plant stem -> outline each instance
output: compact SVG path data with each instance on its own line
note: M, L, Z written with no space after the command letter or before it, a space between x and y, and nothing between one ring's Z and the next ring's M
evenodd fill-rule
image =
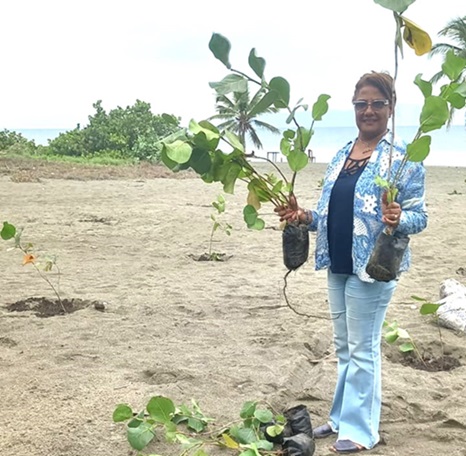
M42 279L46 281L52 289L53 290L64 313L68 313L62 302L60 295L57 290L48 278L44 275L43 274L37 266L37 265L33 263L33 265L36 270Z

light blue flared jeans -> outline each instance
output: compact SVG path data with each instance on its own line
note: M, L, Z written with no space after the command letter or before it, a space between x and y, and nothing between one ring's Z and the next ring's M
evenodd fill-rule
M379 442L379 428L381 409L381 332L387 309L397 283L396 281L367 283L360 280L356 275L334 274L329 270L328 276L329 304L334 326L334 342L338 361L337 380L333 402L330 414L330 425L338 434L338 440L348 439L369 449Z

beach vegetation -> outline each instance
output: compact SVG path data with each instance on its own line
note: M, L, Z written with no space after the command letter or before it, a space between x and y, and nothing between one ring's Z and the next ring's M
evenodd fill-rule
M225 129L229 130L238 135L239 139L245 151L247 146L246 139L248 138L257 149L264 148L257 132L258 129L262 129L278 135L280 131L277 127L258 119L258 116L269 113L275 113L279 110L273 105L267 106L267 103L263 104L261 102L266 93L261 87L251 99L248 87L245 92L234 92L230 96L226 94L217 94L215 109L218 113L207 119L210 121L219 120L223 121L216 126L219 130Z
M2 155L15 154L31 154L36 153L37 147L34 141L26 139L22 134L11 130L3 129L5 130L0 131L0 152Z
M190 405L184 405L176 406L170 397L156 396L150 399L145 409L136 412L127 404L118 404L113 413L113 422L118 423L126 423L126 432L128 442L132 448L138 451L141 456L152 456L142 452L158 437L162 437L168 442L181 446L180 455L206 456L209 447L228 449L235 454L246 456L263 456L277 453L274 449L274 444L271 440L267 440L266 434L272 439L283 433L286 420L284 416L273 412L271 408L263 405L256 401L248 401L243 404L239 418L233 422L214 430L209 430L207 426L215 420L206 416L202 411L196 401L192 400Z
M124 108L118 107L106 112L102 105L102 101L98 100L93 106L95 113L89 116L89 123L84 127L78 126L74 129L61 134L56 138L50 141L46 151L50 155L62 156L85 157L104 156L119 159L150 160L157 161L160 155L160 139L166 137L179 129L179 118L169 114L156 115L152 114L150 104L139 100L134 105Z

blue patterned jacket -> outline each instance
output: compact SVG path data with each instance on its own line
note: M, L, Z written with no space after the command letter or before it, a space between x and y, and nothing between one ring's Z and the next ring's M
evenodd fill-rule
M366 282L375 282L365 271L368 262L377 238L384 228L382 221L382 198L383 190L375 184L375 179L378 175L386 179L388 173L391 135L389 131L379 142L371 157L356 184L354 198L353 241L352 255L353 261L353 273ZM402 206L402 213L397 231L408 235L417 233L423 230L427 224L427 215L425 201L425 190L424 186L425 174L424 166L420 163L408 162L398 185L399 192L396 201ZM341 149L332 160L327 169L321 194L316 210L312 211L313 221L309 226L309 231L317 231L315 258L315 270L323 269L330 266L329 250L327 232L327 219L330 196L335 182L354 144L354 139ZM406 144L395 136L393 147L392 164L392 176L399 167L402 159L406 152ZM399 272L408 270L410 263L410 252L408 248L403 258Z

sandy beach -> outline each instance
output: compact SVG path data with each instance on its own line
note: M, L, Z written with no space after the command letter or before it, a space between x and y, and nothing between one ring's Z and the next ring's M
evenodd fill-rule
M286 304L282 292L285 269L282 259L281 236L271 205L262 210L267 229L260 232L248 230L241 216L247 190L240 183L234 195L226 195L226 211L222 219L234 226L230 237L219 231L214 236L214 250L232 257L223 262L198 262L190 258L208 251L213 209L211 203L223 190L216 184L207 185L191 174L170 178L170 173L103 170L81 176L77 168L68 173L43 169L13 169L3 166L0 181L1 220L24 228L23 240L32 243L39 254L57 254L62 298L83 300L81 310L41 319L33 311L9 312L10 304L31 297L54 297L52 290L30 265L23 266L19 250L8 250L12 242L0 241L1 294L0 301L0 455L5 456L136 456L127 443L124 426L111 422L115 404L126 403L140 411L154 395L166 395L179 404L195 399L205 414L216 419L213 428L238 419L242 404L248 400L265 400L279 411L300 403L308 406L314 427L325 422L331 402L336 372L331 323L328 319L325 271L314 272L314 257L288 278L288 298L295 308L311 317L298 316ZM397 347L383 343L383 405L381 427L382 443L368 454L391 456L466 456L466 337L443 328L444 353L459 360L461 366L451 371L429 372L406 365ZM428 229L412 238L413 266L401 278L387 317L409 331L422 352L441 355L438 328L419 313L419 304L410 297L416 295L435 301L442 281L451 277L466 285L466 246L463 233L466 220L466 168L429 167L427 173ZM318 200L325 164L312 164L297 178L297 198L309 208ZM177 446L155 441L148 452L165 455L180 454ZM317 441L316 456L328 456L332 438ZM94 301L103 302L105 309L95 308ZM47 275L55 282L57 273Z

